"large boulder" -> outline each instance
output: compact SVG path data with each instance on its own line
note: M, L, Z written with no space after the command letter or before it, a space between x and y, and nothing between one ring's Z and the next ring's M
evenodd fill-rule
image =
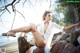
M73 45L70 43L68 43L64 41L60 41L58 42L57 42L53 44L51 49L51 53L78 53L78 49Z
M62 52L64 48L67 43L63 41L58 41L60 42L57 42L53 44L51 49L51 53L62 53Z

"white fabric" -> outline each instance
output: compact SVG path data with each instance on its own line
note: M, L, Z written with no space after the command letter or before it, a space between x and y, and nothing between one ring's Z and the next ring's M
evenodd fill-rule
M80 43L80 37L79 35L78 40L77 38L79 45Z
M38 27L37 27L40 34L43 35L43 36L47 43L44 50L45 53L49 53L50 51L50 45L52 40L53 34L57 33L63 30L60 26L53 22L50 22L45 34L44 33L44 23L39 24ZM33 47L33 49L31 49L31 53L32 51L33 50L37 47ZM32 37L31 41L33 39ZM32 47L31 46L31 48L32 48Z
M50 22L45 34L44 33L44 23L43 23L38 27L38 31L39 31L42 36L43 34L44 39L47 41L49 36L51 35L51 32L56 33L57 33L63 30L60 26L53 22Z

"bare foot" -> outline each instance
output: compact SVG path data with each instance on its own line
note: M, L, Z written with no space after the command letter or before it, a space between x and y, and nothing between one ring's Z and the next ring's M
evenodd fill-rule
M9 36L16 37L15 34L15 32L10 31L6 33L2 33L2 36Z

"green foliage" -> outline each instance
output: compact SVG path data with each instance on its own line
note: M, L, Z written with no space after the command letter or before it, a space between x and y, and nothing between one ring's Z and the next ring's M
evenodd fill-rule
M80 21L80 15L79 15L80 14L80 4L78 3L77 5L76 3L68 3L68 2L66 2L66 0L58 0L57 3L60 3L58 5L57 4L53 12L56 12L56 15L54 15L54 18L53 21L55 21L57 23L61 25L66 26L73 24ZM63 13L64 16L64 18L60 18L59 14L60 15L60 13ZM79 12L76 14L76 12ZM56 16L56 15L58 15ZM76 10L75 10L76 9ZM79 20L78 20L79 19Z
M68 9L64 15L65 15L65 18L64 18L66 25L72 24L75 23L75 16L73 10L74 9L70 6L68 6L67 9Z

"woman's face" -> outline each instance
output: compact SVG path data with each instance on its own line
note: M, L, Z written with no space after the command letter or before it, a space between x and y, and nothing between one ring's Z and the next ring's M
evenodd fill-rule
M52 20L52 15L53 14L49 13L45 16L45 21L49 21Z

